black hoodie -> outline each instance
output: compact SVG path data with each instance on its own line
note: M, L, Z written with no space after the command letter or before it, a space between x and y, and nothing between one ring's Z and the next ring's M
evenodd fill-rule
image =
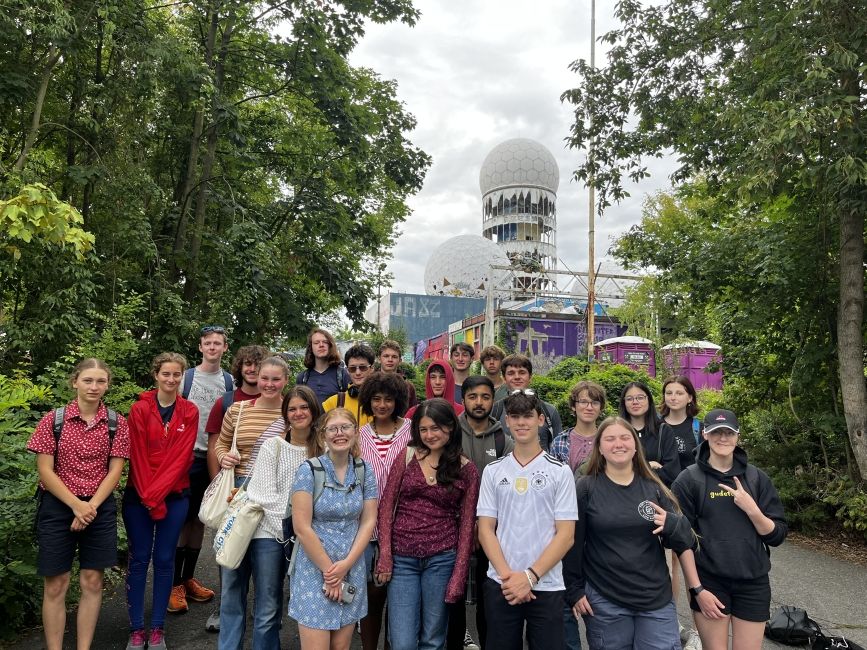
M708 462L710 451L707 441L703 441L697 449L697 469L683 471L671 487L699 539L699 548L696 554L696 563L700 574L706 573L731 579L750 580L766 575L770 572L769 546L779 546L785 540L788 530L783 507L776 490L766 474L755 467L747 476L747 453L740 447L735 448L732 468L726 472L715 470ZM759 535L746 513L735 505L730 493L720 487L720 483L734 488L734 476L754 499L764 515L774 521L775 528L767 535Z

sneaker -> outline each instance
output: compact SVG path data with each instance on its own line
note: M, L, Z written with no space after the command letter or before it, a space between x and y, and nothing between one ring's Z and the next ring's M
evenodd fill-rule
M699 636L696 631L690 631L687 641L683 646L684 650L702 650L702 644Z
M146 638L145 632L142 628L138 630L133 630L130 635L126 650L135 650L144 649Z
M167 648L164 637L164 630L161 628L153 628L150 633L148 644L148 650L167 650Z
M463 643L463 648L466 650L480 650L479 646L475 642L469 632L470 631L466 631Z
M187 599L197 602L208 602L213 599L215 592L201 584L197 579L192 578L184 582L184 585Z
M186 598L186 593L184 585L177 585L172 588L167 608L167 611L173 613L180 613L188 611L189 607Z
M205 629L209 632L219 633L220 629L220 609L218 608L208 617Z

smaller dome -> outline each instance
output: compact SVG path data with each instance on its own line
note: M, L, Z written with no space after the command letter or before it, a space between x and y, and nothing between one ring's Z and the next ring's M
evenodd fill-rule
M501 270L494 271L495 275L491 275L491 265L509 266L509 260L505 252L497 243L478 235L467 234L454 237L446 241L434 250L427 263L424 277L426 293L430 295L443 295L485 298L490 281L496 282L508 272Z
M504 141L492 149L485 158L480 171L479 184L482 195L500 187L519 186L538 186L555 193L559 186L559 168L553 155L545 146L531 139L517 138Z

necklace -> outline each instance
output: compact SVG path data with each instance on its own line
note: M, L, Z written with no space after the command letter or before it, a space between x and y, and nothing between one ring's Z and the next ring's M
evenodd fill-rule
M438 467L433 466L429 461L427 456L425 456L420 463L422 466L423 474L425 477L427 484L432 486L437 483L436 474ZM429 476L424 470L424 466L427 466L430 470L434 472L433 476ZM423 461L424 465L422 465Z
M391 433L380 434L377 430L375 421L371 421L371 428L375 436L381 441L385 441L391 438L396 434L397 430L397 422L392 424L393 429Z

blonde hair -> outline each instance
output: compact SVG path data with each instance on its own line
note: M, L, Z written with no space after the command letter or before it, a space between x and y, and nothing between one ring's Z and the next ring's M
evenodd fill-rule
M681 513L679 504L673 493L665 485L647 463L640 440L634 427L626 420L618 416L611 416L602 421L598 428L593 443L586 470L586 476L597 476L605 471L607 462L600 450L600 443L603 432L608 428L615 425L619 425L628 430L632 435L636 451L632 459L632 466L634 473L638 476L654 483L665 497L670 500L676 512Z
M73 388L73 385L83 371L95 368L107 372L109 386L111 384L112 376L111 370L105 361L94 357L89 357L79 361L73 369L69 377L69 386Z
M317 445L322 449L326 449L325 436L325 428L331 420L338 416L343 416L352 423L356 430L356 438L350 450L350 454L357 459L361 456L358 422L352 412L345 408L339 407L329 411L322 416L316 426L316 437Z

